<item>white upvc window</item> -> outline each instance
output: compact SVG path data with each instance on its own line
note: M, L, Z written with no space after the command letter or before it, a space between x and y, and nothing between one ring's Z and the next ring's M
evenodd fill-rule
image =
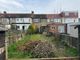
M33 22L38 23L40 22L40 19L33 19Z
M52 23L53 21L54 23L54 19L50 19Z

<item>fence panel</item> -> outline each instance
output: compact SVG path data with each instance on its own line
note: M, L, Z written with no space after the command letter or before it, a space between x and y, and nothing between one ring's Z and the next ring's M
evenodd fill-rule
M60 40L63 41L72 47L73 47L77 48L78 38L72 37L68 35L64 34L60 34Z
M0 60L5 60L5 31L0 31Z

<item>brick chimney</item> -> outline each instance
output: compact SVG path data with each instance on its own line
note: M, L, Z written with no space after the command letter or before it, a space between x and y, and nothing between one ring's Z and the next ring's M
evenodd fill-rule
M34 11L30 12L33 14L34 14Z
M6 14L8 12L5 11L2 13Z
M32 19L34 15L34 11L31 11L31 17Z

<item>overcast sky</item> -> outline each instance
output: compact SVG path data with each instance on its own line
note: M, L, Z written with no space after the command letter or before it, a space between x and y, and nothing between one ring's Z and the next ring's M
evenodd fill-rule
M34 11L36 13L41 13L39 14L44 13L53 13L51 14L63 11L78 11L80 14L80 0L0 0L0 12L6 11L10 13L31 13L31 11Z

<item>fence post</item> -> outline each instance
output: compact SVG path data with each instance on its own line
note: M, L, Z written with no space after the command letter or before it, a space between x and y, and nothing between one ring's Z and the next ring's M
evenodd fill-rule
M78 51L79 55L78 55L80 59L80 25L76 25L75 29L78 28Z
M5 28L0 27L0 60L7 60L6 58L6 54L5 51L6 53L5 46Z

